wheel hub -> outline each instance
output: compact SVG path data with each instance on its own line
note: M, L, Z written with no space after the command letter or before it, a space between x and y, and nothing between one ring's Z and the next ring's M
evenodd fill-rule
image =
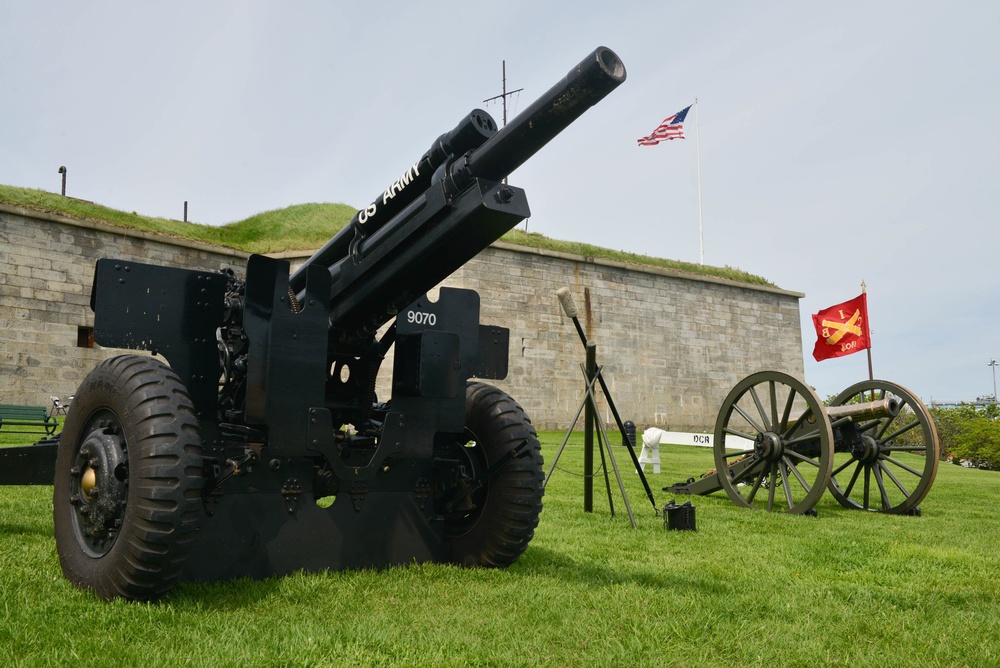
M863 435L851 448L852 457L860 462L869 463L878 459L880 450L877 441L868 435Z
M96 470L88 465L85 469L81 477L81 488L85 498L90 499L92 490L96 487L97 481L96 474Z
M756 456L767 461L776 461L782 457L784 450L782 441L779 435L773 432L764 432L758 434L754 441L754 448Z
M127 500L128 478L127 454L123 440L113 428L99 428L89 434L81 446L71 469L70 502L75 507L75 515L81 541L89 552L99 555L106 553L111 547L122 525Z
M434 481L436 508L446 516L446 534L451 535L461 535L474 526L480 514L482 503L485 497L485 487L478 487L477 483L483 481L486 476L485 464L482 460L481 447L471 440L466 444L458 444L450 454L454 455L455 459L440 460L435 469Z

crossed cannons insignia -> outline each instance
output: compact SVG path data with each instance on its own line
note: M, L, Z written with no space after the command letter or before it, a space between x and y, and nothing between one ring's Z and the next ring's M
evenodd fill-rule
M821 324L825 328L832 328L836 331L831 335L826 338L826 343L830 345L835 345L848 333L858 336L862 336L862 330L858 324L861 314L860 308L845 322L840 322L828 320L823 320Z

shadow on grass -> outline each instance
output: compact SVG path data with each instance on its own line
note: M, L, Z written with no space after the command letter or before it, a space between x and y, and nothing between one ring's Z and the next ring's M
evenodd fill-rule
M0 520L0 536L15 538L18 536L39 536L55 540L51 523L47 526L43 526L35 524L17 523L13 523Z
M558 577L570 584L585 587L632 584L645 588L659 588L677 590L687 590L702 594L723 594L729 589L725 584L711 577L679 568L675 574L669 571L654 572L643 566L632 568L613 568L593 560L575 560L567 555L541 547L530 547L520 561L524 575Z
M171 605L180 607L219 612L229 612L251 607L277 593L281 586L282 577L274 577L261 580L255 580L246 578L213 582L182 582L163 599Z

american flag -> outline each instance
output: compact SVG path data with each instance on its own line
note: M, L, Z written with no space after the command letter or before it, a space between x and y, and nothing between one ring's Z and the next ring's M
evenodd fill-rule
M677 139L684 139L683 129L682 125L691 106L688 107L667 118L648 136L637 139L638 146L653 146L663 141Z

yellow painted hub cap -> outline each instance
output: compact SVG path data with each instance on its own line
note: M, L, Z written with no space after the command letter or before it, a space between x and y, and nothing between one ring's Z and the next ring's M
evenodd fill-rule
M91 490L93 490L97 483L96 472L93 468L87 467L83 473L81 481L81 486L83 493L89 497Z

